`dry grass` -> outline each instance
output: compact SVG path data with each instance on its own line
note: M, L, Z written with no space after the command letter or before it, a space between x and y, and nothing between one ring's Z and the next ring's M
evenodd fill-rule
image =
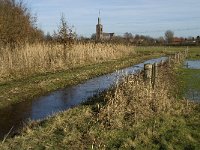
M171 89L174 89L175 82L169 75L169 70L166 72L160 72L159 78L157 79L157 83L153 89L152 85L145 82L141 76L132 76L126 77L122 83L117 86L114 92L113 91L107 94L106 97L107 104L100 111L100 118L105 126L117 128L122 128L126 125L127 121L132 124L136 124L142 121L155 115L163 114L172 112L175 109L177 102L173 96Z
M72 48L68 49L63 49L62 45L52 44L49 45L45 44L27 45L19 49L16 49L12 51L8 48L1 49L0 54L0 81L4 79L28 76L35 74L48 72L52 72L60 70L64 70L85 65L103 62L128 56L134 53L134 48L129 46L122 45L104 44L96 44L90 43L88 44L75 44Z
M198 113L194 111L194 105L185 101L177 101L171 91L176 88L176 80L174 80L174 73L169 70L164 69L160 74L154 89L148 84L146 84L141 76L131 76L124 78L120 84L115 88L98 99L100 101L89 105L83 105L59 114L54 117L39 123L33 123L25 129L21 136L6 140L5 143L0 144L0 149L55 149L53 148L62 149L163 149L185 149L191 146L198 149L199 136L198 133L199 128L192 128L199 125L199 117Z

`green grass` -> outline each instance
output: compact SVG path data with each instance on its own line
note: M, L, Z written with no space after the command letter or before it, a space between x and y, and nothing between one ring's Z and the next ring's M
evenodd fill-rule
M180 90L179 97L185 97L187 92L192 91L190 92L195 91L199 91L200 93L200 69L191 69L183 68L179 68L177 72L179 84L180 86Z
M189 49L189 54L188 59L195 60L200 60L200 47L192 47L190 48Z
M185 46L180 47L174 46L165 47L163 46L138 46L140 47L136 47L135 50L139 52L141 52L145 54L146 53L156 53L156 52L168 54L173 54L174 52L178 52L183 51L188 48ZM189 51L188 59L200 59L200 47L196 46L197 47L188 47Z
M163 46L139 46L135 48L135 50L140 52L147 53L151 52L152 53L156 53L156 52L168 54L174 54L174 52L178 52L183 51L186 49L187 49L187 47L175 47L171 46L167 47ZM188 49L191 49L195 51L196 51L196 47L195 50L194 47L192 47Z

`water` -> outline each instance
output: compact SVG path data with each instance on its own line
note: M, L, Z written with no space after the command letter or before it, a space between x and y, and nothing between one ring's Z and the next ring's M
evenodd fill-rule
M200 91L193 88L192 85L186 85L188 86L188 90L185 94L185 98L191 100L195 102L200 102ZM185 67L189 69L200 69L200 60L186 60L184 64ZM193 76L194 81L196 79L194 78L199 78L200 75L199 74L195 74L197 75Z
M185 64L183 64L187 67L185 68L192 69L200 69L200 60L195 60L191 61L193 60L189 60L185 61Z
M44 119L49 116L51 116L56 113L76 106L97 94L103 91L108 89L115 84L118 80L124 76L134 74L142 70L145 63L150 63L161 62L161 60L166 60L166 57L161 57L161 58L149 60L134 66L117 71L113 73L94 78L89 80L84 83L73 86L56 91L44 96L34 99L31 101L27 101L16 104L8 107L0 111L0 138L2 138L10 131L11 127L13 132L22 127L24 122L31 120L39 120Z
M194 89L189 89L186 94L185 97L187 99L191 100L195 102L200 102L200 91L198 91Z

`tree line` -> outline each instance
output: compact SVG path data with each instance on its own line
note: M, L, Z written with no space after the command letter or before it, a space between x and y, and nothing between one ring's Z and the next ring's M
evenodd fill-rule
M193 45L198 45L200 44L200 40L199 36L195 37L186 37L188 38L180 37L176 37L173 31L172 30L168 30L163 34L165 35L157 38L155 38L150 36L144 35L140 35L138 34L134 35L131 33L127 32L122 35L118 35L113 37L110 42L124 43L129 44L145 46L156 45L172 45L176 46ZM96 33L92 34L90 38L87 38L81 37L82 40L95 40L96 38Z

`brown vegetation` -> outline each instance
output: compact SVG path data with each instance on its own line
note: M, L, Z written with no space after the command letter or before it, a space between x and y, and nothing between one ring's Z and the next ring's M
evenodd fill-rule
M177 102L172 94L172 89L175 89L175 81L172 77L173 72L165 69L165 71L160 72L159 77L156 84L153 89L151 84L148 84L144 81L142 76L132 76L126 77L122 83L116 87L115 91L108 94L106 96L107 105L102 108L100 112L100 117L104 124L111 126L109 127L120 128L126 125L126 120L133 125L146 119L153 116L161 114L169 113L173 113L174 109L176 106Z
M135 53L134 51L134 47L116 44L115 45L111 44L95 44L91 43L85 44L77 44L70 48L63 50L63 45L57 44L46 44L37 44L31 45L27 44L27 45L14 51L12 51L8 48L6 48L1 52L0 59L0 81L9 78L14 78L22 76L29 76L38 73L53 72L61 70L65 70L76 67L86 65L103 62L128 56Z
M21 0L21 2L17 2L14 0L0 0L0 47L0 51L3 51L3 46L10 46L11 49L15 48L16 46L20 46L26 42L34 42L39 40L43 38L43 32L36 27L36 17L33 17L28 9L24 4Z

